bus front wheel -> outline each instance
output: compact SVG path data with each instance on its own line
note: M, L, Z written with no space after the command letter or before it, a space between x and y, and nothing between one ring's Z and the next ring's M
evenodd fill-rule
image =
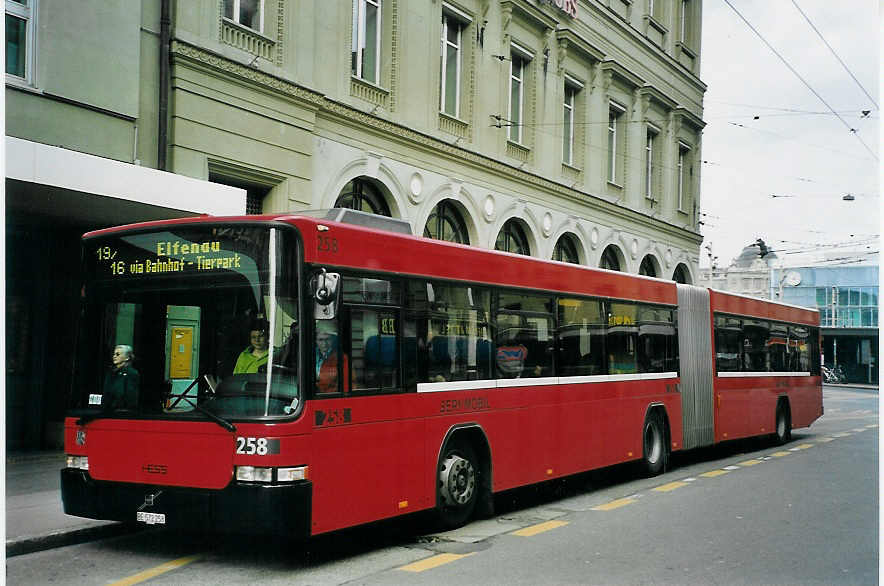
M466 523L472 515L476 505L479 487L478 473L479 469L474 450L469 444L455 442L447 446L440 462L437 484L438 488L438 517L443 528L448 529L459 527Z

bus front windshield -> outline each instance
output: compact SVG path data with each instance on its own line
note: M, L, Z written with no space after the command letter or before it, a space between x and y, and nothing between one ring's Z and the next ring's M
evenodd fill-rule
M222 226L183 226L92 239L85 241L85 300L75 364L74 409L91 417L176 418L212 419L219 421L290 417L300 411L301 397L298 384L298 285L296 277L297 240L290 231L268 226L226 224Z

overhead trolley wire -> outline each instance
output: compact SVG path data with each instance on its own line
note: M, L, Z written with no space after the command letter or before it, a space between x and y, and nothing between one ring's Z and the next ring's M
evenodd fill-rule
M807 15L804 12L797 3L796 0L792 0L793 5L805 19L810 26L817 34L833 55L844 68L845 70L869 99L877 110L879 107L875 100L860 82L823 36Z
M880 160L877 155L859 135L855 129L839 114L833 108L798 72L765 38L737 9L729 0L723 0L755 34L782 62L844 125L876 160Z

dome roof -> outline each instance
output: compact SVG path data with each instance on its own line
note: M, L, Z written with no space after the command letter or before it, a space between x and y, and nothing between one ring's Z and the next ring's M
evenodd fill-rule
M756 242L745 247L739 256L734 260L733 265L739 267L748 268L757 261L762 261L769 265L771 261L778 258L774 252L769 252L762 258L760 255L760 247Z

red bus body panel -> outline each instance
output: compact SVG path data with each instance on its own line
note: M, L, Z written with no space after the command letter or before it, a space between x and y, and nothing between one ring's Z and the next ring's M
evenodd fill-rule
M715 438L717 442L773 433L778 399L782 396L788 396L793 428L807 427L822 415L822 389L820 376L748 376L732 377L718 376L717 371L714 378L715 406ZM797 323L819 328L819 313L815 310L770 302L710 289L710 302L712 315L722 313L737 316ZM714 354L714 336L710 325Z

